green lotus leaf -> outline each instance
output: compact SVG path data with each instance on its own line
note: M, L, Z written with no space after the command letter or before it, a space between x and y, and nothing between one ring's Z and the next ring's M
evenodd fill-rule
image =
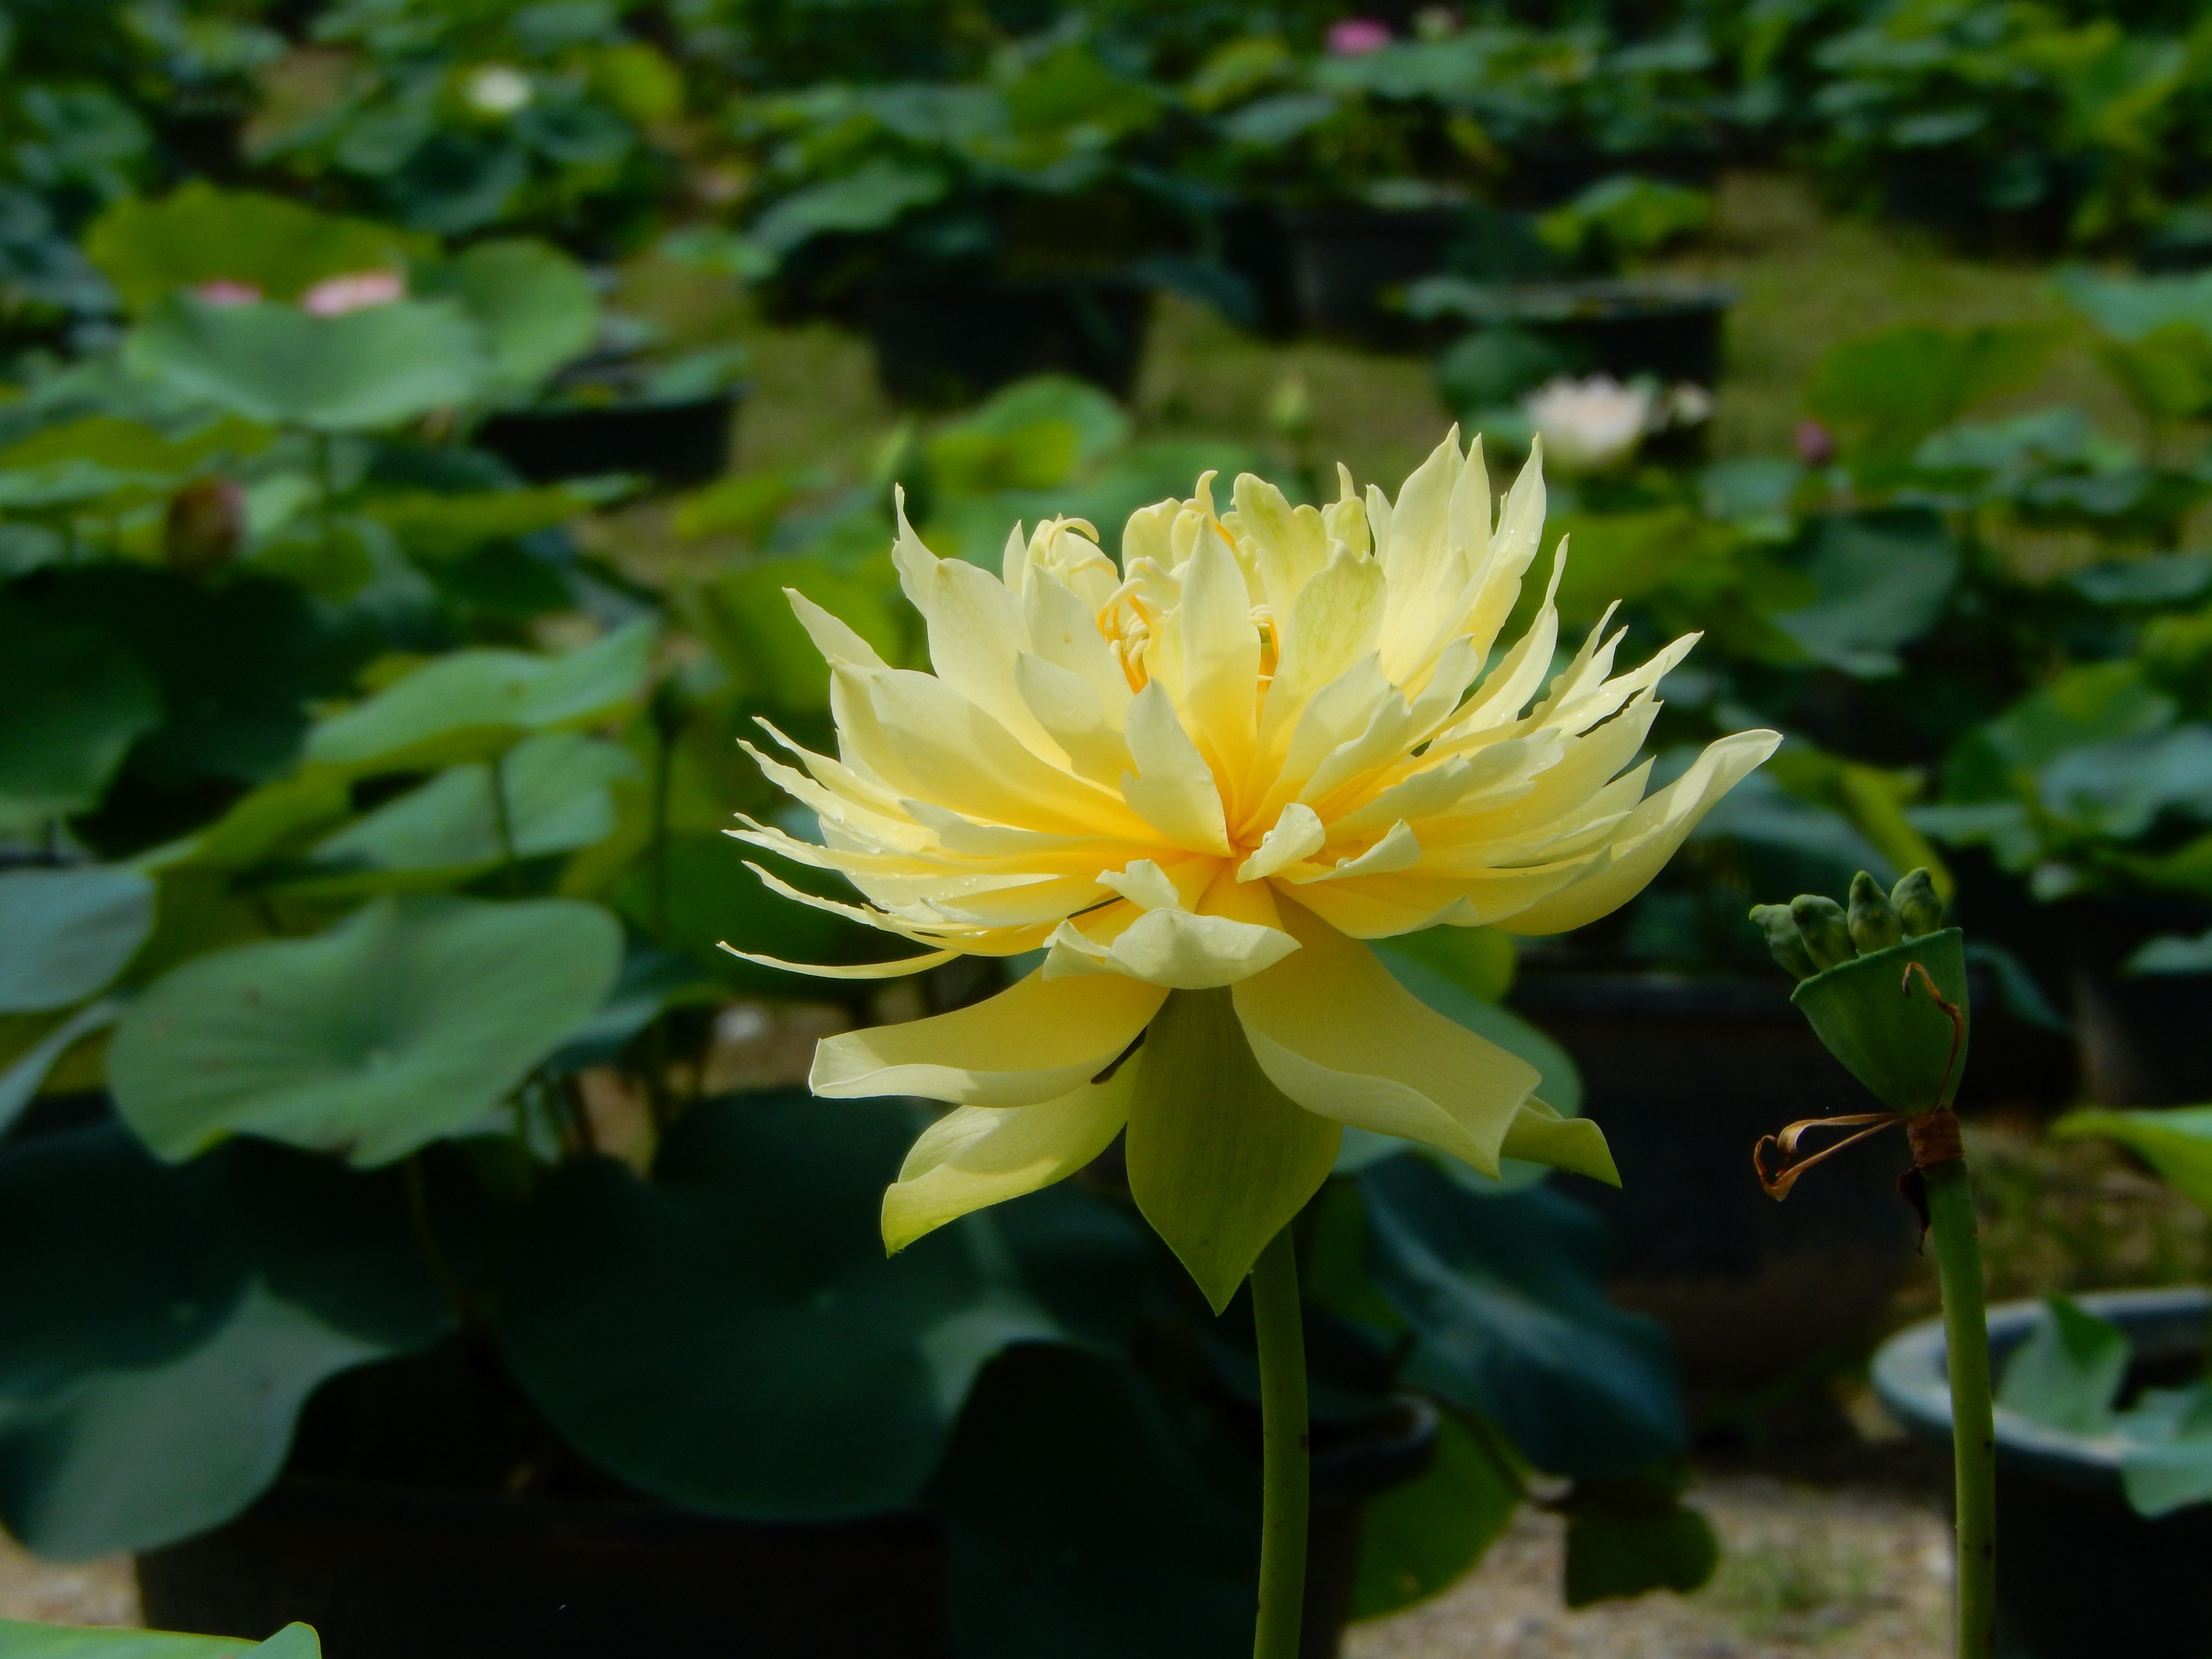
M153 930L155 884L142 872L123 868L92 866L56 869L23 868L0 872L0 1012L43 1012L67 1007L98 993L118 974Z
M329 432L362 432L398 425L437 410L470 404L480 395L489 371L482 332L456 302L398 300L333 316L317 316L283 304L214 305L185 294L159 301L126 337L124 350L128 367L251 420Z
M506 1255L495 1299L502 1352L529 1396L569 1443L620 1477L684 1505L752 1520L797 1520L866 1514L911 1503L934 1471L976 1368L1008 1343L1053 1337L1057 1328L1012 1277L987 1218L972 1218L887 1259L878 1232L878 1206L917 1125L909 1109L890 1103L821 1102L793 1091L720 1098L691 1109L666 1135L648 1183L609 1159L571 1162L537 1187Z
M283 1465L297 1412L312 1389L338 1370L429 1344L450 1327L449 1313L410 1236L398 1177L352 1175L327 1160L243 1141L181 1168L160 1164L119 1126L108 1124L16 1141L0 1153L0 1517L12 1535L41 1553L69 1559L170 1543L226 1521L258 1498Z
M218 281L252 286L271 300L291 301L313 284L331 276L375 270L400 270L432 245L386 223L322 213L282 198L257 192L226 191L195 179L157 201L127 197L106 210L85 232L84 252L113 285L128 310L140 312L175 291Z
M312 1626L294 1623L264 1643L168 1632L100 1627L76 1627L0 1620L0 1651L12 1659L228 1659L251 1652L264 1659L319 1659L321 1650Z
M611 786L636 776L641 768L629 751L614 744L575 732L544 732L523 739L493 764L476 761L449 769L416 789L393 799L325 839L315 848L312 862L359 872L310 880L319 891L339 891L350 885L368 891L398 881L456 880L498 864L504 856L495 791L501 792L515 856L527 859L573 851L599 842L614 831L618 818Z
M306 752L310 763L360 774L424 769L495 755L532 732L588 726L614 715L639 696L645 684L655 629L642 619L565 656L546 657L504 649L467 649L435 659L363 702L326 720L310 734Z
M1403 1377L1500 1426L1520 1455L1539 1468L1581 1479L1616 1477L1682 1450L1686 1431L1668 1339L1653 1321L1615 1309L1605 1299L1606 1241L1604 1225L1587 1209L1546 1186L1490 1197L1470 1194L1425 1160L1400 1156L1358 1177L1367 1210L1366 1264L1376 1286L1419 1337Z
M155 682L141 660L109 631L93 623L64 621L10 596L0 595L0 707L8 712L0 723L0 830L37 830L55 817L84 811L97 803L134 740L161 722L162 701Z
M574 900L543 899L507 904L418 896L380 899L320 936L241 945L185 962L135 1000L112 1039L106 1062L118 1109L151 1148L171 1161L188 1158L230 1133L251 1133L376 1165L480 1124L538 1062L589 1018L615 981L621 963L622 930L609 912Z
M557 369L591 348L600 324L598 296L582 267L550 246L533 240L504 240L476 244L447 262L424 269L415 287L425 297L447 297L457 301L481 331L489 363L483 394L491 401L507 401L526 397Z
M2068 1114L2051 1126L2051 1135L2061 1138L2102 1136L2115 1139L2135 1152L2187 1199L2206 1211L2212 1212L2212 1105L2143 1110L2084 1109Z

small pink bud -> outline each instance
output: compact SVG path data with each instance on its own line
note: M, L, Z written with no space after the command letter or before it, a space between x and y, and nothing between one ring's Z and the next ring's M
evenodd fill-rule
M383 270L334 276L313 285L300 296L301 307L313 316L329 318L397 301L404 296L404 284L398 274Z
M217 278L202 283L191 290L195 296L205 304L218 307L239 307L259 302L264 297L262 289L252 283Z
M1837 449L1833 437L1820 422L1809 418L1801 422L1796 429L1795 447L1801 460L1810 467L1825 465L1834 459Z
M1327 39L1327 49L1333 56L1348 57L1368 55L1388 46L1393 40L1392 31L1387 23L1373 18L1355 17L1340 20L1330 27Z

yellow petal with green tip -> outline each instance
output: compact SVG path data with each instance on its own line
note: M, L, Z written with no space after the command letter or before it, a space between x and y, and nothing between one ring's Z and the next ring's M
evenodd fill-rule
M1130 1104L1126 1152L1131 1192L1141 1212L1186 1267L1217 1313L1225 1308L1263 1248L1318 1189L1333 1166L1341 1137L1340 1125L1302 1109L1272 1085L1255 1061L1226 990L1174 992L1148 1028Z
M1542 1100L1531 1097L1520 1109L1501 1146L1500 1155L1580 1174L1615 1187L1621 1185L1620 1175L1601 1128L1585 1117L1566 1118Z

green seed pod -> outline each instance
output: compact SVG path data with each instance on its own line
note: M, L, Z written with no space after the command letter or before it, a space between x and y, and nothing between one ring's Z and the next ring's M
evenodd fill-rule
M1857 953L1852 941L1844 908L1833 900L1820 895L1805 894L1794 898L1790 908L1810 957L1819 969L1825 970L1855 957Z
M1808 978L1817 971L1805 945L1789 905L1762 904L1751 909L1750 920L1760 928L1775 962L1800 981Z
M1867 872L1861 871L1855 876L1849 894L1848 926L1852 942L1860 954L1869 954L1902 942L1905 936L1903 926L1887 894Z
M1902 877L1892 890L1890 902L1899 916L1906 938L1916 938L1936 932L1942 927L1943 903L1934 885L1931 872L1923 867L1917 868Z
M1791 1000L1807 1016L1824 1043L1875 1095L1894 1110L1911 1115L1952 1104L1966 1064L1968 1001L1961 933L1954 927L1856 958L1798 985ZM1936 995L1958 1010L1959 1024L1943 1010Z

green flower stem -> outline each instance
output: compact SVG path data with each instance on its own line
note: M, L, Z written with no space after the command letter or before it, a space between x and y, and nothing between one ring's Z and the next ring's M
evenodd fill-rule
M1954 1158L1923 1170L1942 1301L1953 1422L1956 1496L1958 1653L1960 1659L1994 1659L1994 1620L1995 1471L1991 1387L1983 1275L1971 1189L1965 1161Z
M1258 1357L1262 1417L1263 1506L1258 1606L1253 1659L1298 1659L1309 1519L1309 1414L1298 1282L1291 1226L1286 1224L1260 1255L1250 1277Z

